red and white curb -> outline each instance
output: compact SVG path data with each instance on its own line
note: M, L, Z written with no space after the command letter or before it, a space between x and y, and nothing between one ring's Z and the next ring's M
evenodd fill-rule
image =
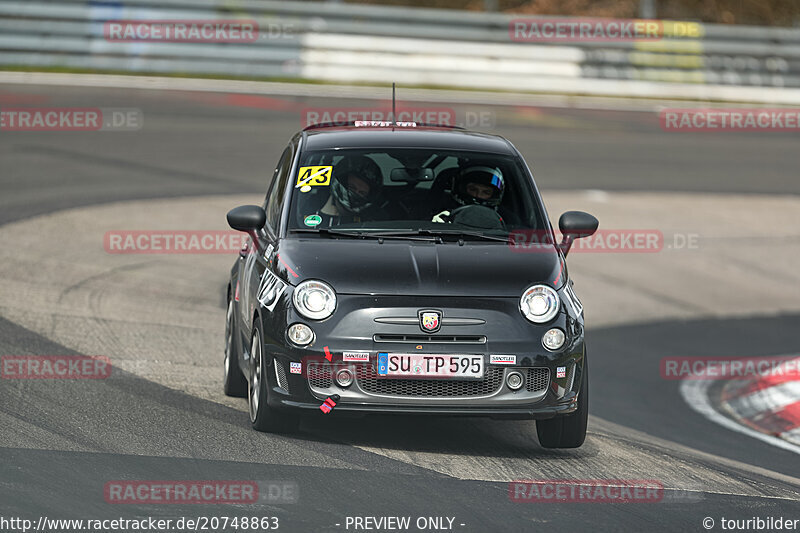
M721 395L722 406L738 421L758 431L779 437L800 446L800 383L795 372L781 372L742 381L731 381L724 385ZM800 358L781 364L785 368L790 365L797 369Z
M680 393L690 407L715 423L778 447L800 454L800 383L795 372L772 373L751 379L737 380L725 380L722 390L719 405L728 416L715 409L709 396L709 389L717 382L713 380L685 379L680 383ZM800 357L782 364L788 366L800 364Z

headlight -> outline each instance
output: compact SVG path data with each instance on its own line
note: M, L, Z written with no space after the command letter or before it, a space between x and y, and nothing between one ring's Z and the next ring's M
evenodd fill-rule
M530 321L536 323L544 323L549 321L555 317L559 309L559 299L555 291L550 287L543 285L535 285L524 292L520 300L520 309L525 317Z
M307 325L300 323L295 323L288 327L287 333L289 338L292 343L298 346L305 346L311 343L314 339L314 334L312 329Z
M513 371L508 373L506 380L507 386L512 390L518 390L522 387L524 383L524 379L521 373L517 371Z
M559 349L564 345L566 338L564 332L558 328L552 328L543 335L542 343L545 348L551 351L555 351Z
M346 388L350 386L353 382L353 374L351 370L347 369L340 369L336 374L336 381L338 385L342 388Z
M315 320L321 320L330 317L336 308L336 298L335 293L329 285L323 282L314 280L310 280L300 283L295 289L293 295L293 302L296 309L300 314L307 318Z

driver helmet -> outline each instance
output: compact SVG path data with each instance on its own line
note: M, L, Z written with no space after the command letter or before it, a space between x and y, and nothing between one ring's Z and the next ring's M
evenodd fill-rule
M361 156L345 156L339 163L334 166L331 184L331 194L338 205L345 211L351 214L358 214L374 206L381 195L383 180L380 168L371 158Z
M460 205L471 205L475 204L496 209L500 204L504 195L505 183L502 172L499 168L481 165L474 165L463 168L459 174L454 177L452 191L453 196Z

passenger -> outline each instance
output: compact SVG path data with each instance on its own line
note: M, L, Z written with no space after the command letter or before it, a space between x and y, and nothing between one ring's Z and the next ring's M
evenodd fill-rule
M317 213L322 220L317 227L325 227L371 220L379 220L385 218L379 207L382 194L383 180L380 168L374 161L364 156L346 157L334 167L330 187L330 195L327 201Z

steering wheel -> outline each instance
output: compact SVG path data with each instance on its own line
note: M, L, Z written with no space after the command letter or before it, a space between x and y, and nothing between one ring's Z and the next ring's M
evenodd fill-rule
M458 224L469 227L479 229L506 230L506 225L502 218L496 210L482 205L466 205L457 208L451 212L450 217L453 224Z

